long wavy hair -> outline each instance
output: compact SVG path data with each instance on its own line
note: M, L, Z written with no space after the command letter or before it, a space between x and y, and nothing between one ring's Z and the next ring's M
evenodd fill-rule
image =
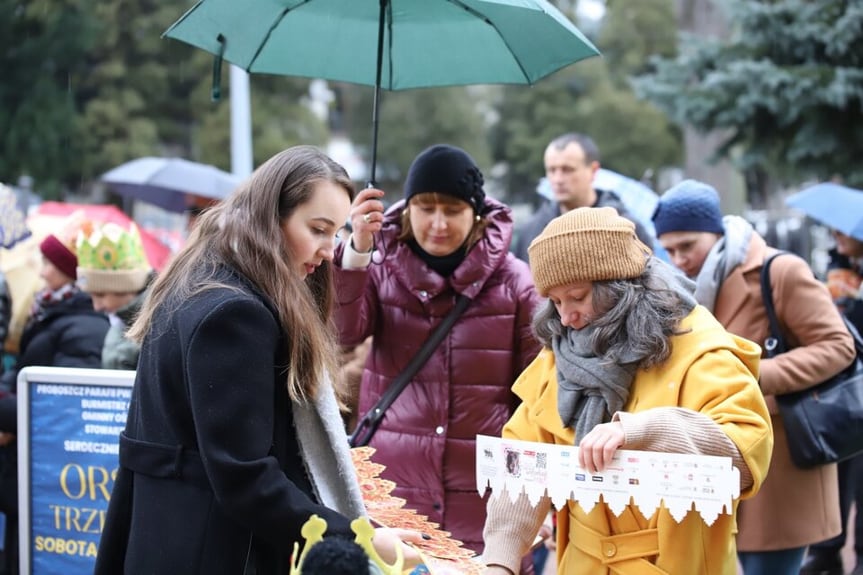
M595 355L612 363L627 363L622 358L638 357L638 367L646 369L664 362L671 354L671 336L680 333L679 324L690 312L692 308L671 285L667 274L660 266L654 265L652 256L642 275L633 279L598 281L592 283L592 299L595 316L590 325L595 328L592 338L592 349ZM551 348L552 337L562 335L567 328L562 325L560 315L550 299L534 316L532 326L535 336L546 347Z
M214 278L219 267L226 266L236 269L266 295L275 308L284 331L287 357L286 383L290 398L304 402L315 395L325 373L336 373L337 349L331 315L334 304L334 290L331 266L326 261L304 280L295 270L281 226L297 207L309 200L317 184L326 181L342 187L353 202L355 191L345 169L313 146L295 146L277 154L261 166L225 200L201 214L186 244L154 282L152 289L129 333L130 338L142 343L145 336L159 327L154 324L155 313L161 306L180 306L191 297L205 291L226 286Z

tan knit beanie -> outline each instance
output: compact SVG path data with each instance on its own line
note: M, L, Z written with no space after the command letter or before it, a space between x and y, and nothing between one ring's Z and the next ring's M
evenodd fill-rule
M545 298L551 288L579 281L594 281L638 278L643 272L651 250L636 237L634 223L620 216L612 207L595 208L577 208L553 219L531 243L528 249L530 266L536 287L540 294Z

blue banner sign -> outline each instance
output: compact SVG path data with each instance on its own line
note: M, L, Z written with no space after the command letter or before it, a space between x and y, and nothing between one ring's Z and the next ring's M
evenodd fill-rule
M52 368L27 368L20 373L18 384L19 428L19 499L22 503L19 524L22 574L92 573L109 500L118 466L118 438L125 425L135 372L123 371Z

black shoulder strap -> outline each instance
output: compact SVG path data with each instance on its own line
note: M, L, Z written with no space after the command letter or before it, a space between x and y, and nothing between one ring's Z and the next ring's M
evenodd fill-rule
M787 347L779 327L779 323L776 315L770 279L769 269L772 262L776 257L785 253L781 251L773 254L766 259L763 264L760 275L760 280L763 303L765 308L769 324L769 334L763 343L768 357L772 357L786 351Z
M411 381L415 375L427 361L460 316L468 306L472 299L460 293L453 308L435 329L406 367L392 382L386 391L368 413L359 421L355 430L349 438L349 442L352 447L363 446L368 444L375 432L387 410Z
M770 327L770 334L765 340L764 345L768 358L787 351L787 344L782 335L776 315L772 294L772 289L770 284L769 267L773 259L787 252L779 251L766 259L762 268L760 278L762 296ZM857 356L863 356L863 338L855 326L843 313L839 313L846 327L854 340Z

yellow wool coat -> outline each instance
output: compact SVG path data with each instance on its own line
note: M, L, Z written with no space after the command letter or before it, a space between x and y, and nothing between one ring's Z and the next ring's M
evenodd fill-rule
M769 466L773 442L768 410L757 383L760 348L756 344L728 333L704 307L697 306L681 325L682 334L672 336L672 356L659 367L637 371L624 412L637 412L657 407L678 406L705 414L718 423L739 450L753 477L753 484L741 492L741 498L752 497L763 482ZM697 512L692 511L678 524L663 507L647 519L632 504L618 517L604 504L598 504L588 514L572 501L558 512L558 573L569 575L644 575L673 574L736 575L735 515L721 515L708 527ZM503 437L554 444L574 445L574 429L563 427L557 408L557 386L554 354L546 348L523 373L512 389L523 401L503 430Z

